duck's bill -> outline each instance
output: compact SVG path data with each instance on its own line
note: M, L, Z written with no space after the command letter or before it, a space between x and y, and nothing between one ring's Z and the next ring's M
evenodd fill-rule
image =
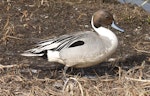
M114 22L114 20L111 25L111 27L121 32L124 32L124 30L118 27Z

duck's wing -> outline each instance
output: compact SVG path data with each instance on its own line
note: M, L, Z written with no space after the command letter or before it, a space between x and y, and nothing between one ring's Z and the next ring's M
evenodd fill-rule
M81 38L82 35L62 35L64 36L60 36L59 38L50 39L43 41L42 41L36 44L38 45L36 45L37 47L26 51L20 55L27 56L43 56L47 50L55 51L59 51L65 48L70 47L76 46L75 44L71 45L74 41L75 42L80 38Z

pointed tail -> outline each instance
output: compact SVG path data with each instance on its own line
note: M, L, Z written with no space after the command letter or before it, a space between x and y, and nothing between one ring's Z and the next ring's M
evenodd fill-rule
M29 56L27 57L34 56L42 56L46 53L43 51L41 51L41 52L37 50L39 49L35 48L33 49L29 49L31 50L23 51L25 52L20 55L25 56Z

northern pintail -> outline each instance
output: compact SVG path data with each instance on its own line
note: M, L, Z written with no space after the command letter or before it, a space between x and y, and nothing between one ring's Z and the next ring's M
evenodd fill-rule
M118 40L115 34L110 30L102 26L112 25L110 26L122 32L124 32L124 30L120 28L115 25L114 20L112 14L107 11L103 10L98 10L100 11L95 12L93 16L92 15L91 23L93 30L94 28L94 33L93 31L77 32L76 34L68 35L63 35L57 38L47 40L39 42L37 45L37 47L26 51L22 54L20 55L27 56L36 56L47 57L48 61L51 62L57 62L65 65L65 70L69 67L81 68L93 66L102 62L107 58L113 53L114 53L118 45Z

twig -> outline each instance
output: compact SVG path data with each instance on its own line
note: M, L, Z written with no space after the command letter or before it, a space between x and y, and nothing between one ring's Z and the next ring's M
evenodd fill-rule
M150 82L150 80L146 80L138 79L127 77L124 78L127 80L129 80L141 82Z
M134 47L135 50L139 52L148 53L150 53L149 51L141 50Z
M72 77L68 78L63 87L63 93L65 89L69 81L69 80L73 80L77 82L79 86L81 92L81 96L85 96L84 95L83 91L82 86L78 80L75 78Z
M137 49L139 48L139 43L140 45L141 41L139 42L134 46L133 47L136 51L146 53L150 53L150 51L146 51L141 49ZM144 43L149 43L150 42L146 42ZM148 44L148 45L149 45L150 44Z
M26 67L30 65L22 64L17 65L19 64L8 65L4 65L0 64L0 69L6 68L10 68L19 67L25 66Z
M6 24L4 26L3 30L4 30L8 27L9 23L9 15L7 18Z
M143 6L150 1L150 0L147 0L145 1L140 5Z
M17 67L19 66L15 64L13 65L1 65L0 63L0 69L6 68L10 68Z

